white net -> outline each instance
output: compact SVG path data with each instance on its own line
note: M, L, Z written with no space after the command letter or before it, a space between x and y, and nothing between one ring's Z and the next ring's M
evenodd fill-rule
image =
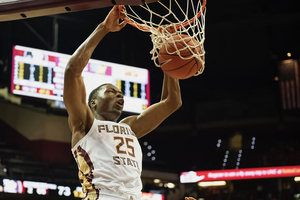
M142 31L151 32L151 39L153 43L153 48L150 52L152 55L152 59L157 67L161 67L158 61L159 50L164 46L168 54L176 54L182 58L180 59L187 59L196 58L201 62L202 66L198 72L194 75L200 75L204 71L205 57L204 43L205 37L204 30L205 26L206 0L203 0L202 4L200 0L186 0L186 3L182 0L162 0L155 3L149 4L146 3L140 6L126 6L125 19L128 23ZM181 55L181 51L185 51L188 49L191 54L190 56L185 56ZM177 50L169 52L167 47L170 43ZM181 35L182 34L189 36L192 40L187 40L186 37L179 37L175 35ZM174 44L180 42L185 48L179 48ZM187 44L187 41L192 41L194 41L191 46L191 43Z

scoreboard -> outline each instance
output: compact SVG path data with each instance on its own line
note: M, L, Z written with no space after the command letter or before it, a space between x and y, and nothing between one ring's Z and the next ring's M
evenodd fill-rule
M63 83L64 79L64 73L67 63L71 56L66 54L59 53L27 47L16 45L13 49L12 76L11 89L12 94L59 101L63 101L63 91L64 87ZM150 105L150 94L149 71L146 69L98 60L90 59L82 74L85 85L88 99L88 94L98 86L104 83L110 83L116 86L123 92L125 102L123 111L135 113L140 113Z

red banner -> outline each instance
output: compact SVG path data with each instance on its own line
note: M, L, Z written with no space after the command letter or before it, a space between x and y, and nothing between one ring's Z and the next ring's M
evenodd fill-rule
M202 171L198 171L182 172L180 176L180 182L183 183L191 183L205 181L212 181L229 180L252 179L268 178L285 177L300 176L300 167L299 165L297 166L285 166L275 167L253 168L236 169L228 170L222 170Z

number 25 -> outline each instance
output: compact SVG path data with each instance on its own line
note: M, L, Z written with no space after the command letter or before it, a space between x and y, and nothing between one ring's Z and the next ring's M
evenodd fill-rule
M135 157L134 147L129 144L130 142L133 143L134 141L133 139L129 138L119 137L115 136L114 138L115 142L116 140L120 140L120 141L116 146L116 150L118 154L127 154L131 156L131 157ZM125 143L126 145L126 150L121 150L121 148Z

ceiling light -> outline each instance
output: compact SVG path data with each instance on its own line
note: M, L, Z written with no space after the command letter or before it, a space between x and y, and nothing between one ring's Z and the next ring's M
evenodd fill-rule
M299 182L300 181L300 177L294 177L294 181L297 182Z
M154 179L153 182L156 183L160 183L162 181L159 179Z
M175 188L175 184L170 182L168 184L167 182L167 187L170 188Z
M226 185L226 182L224 181L214 181L210 182L200 182L199 181L198 186L202 187L217 186L222 186Z

